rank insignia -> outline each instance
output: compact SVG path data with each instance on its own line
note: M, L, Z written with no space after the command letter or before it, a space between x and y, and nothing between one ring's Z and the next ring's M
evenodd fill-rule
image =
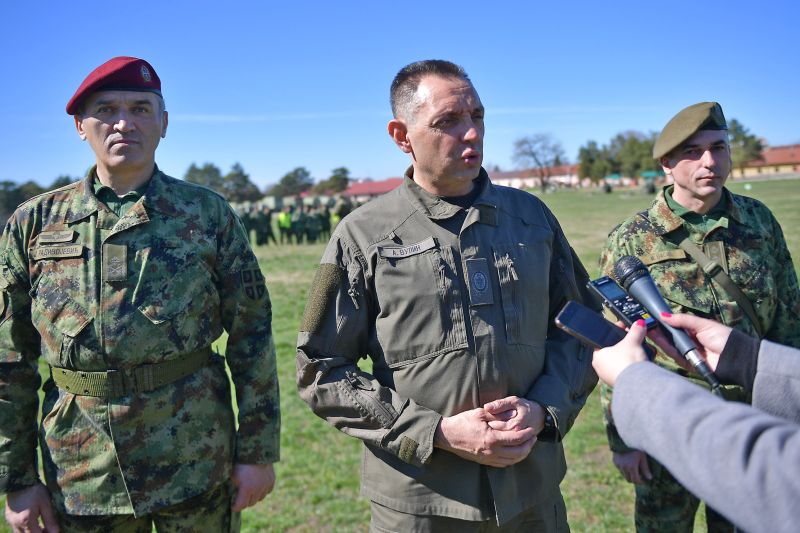
M125 245L105 243L103 246L102 267L104 281L111 282L125 281L127 278L127 248Z

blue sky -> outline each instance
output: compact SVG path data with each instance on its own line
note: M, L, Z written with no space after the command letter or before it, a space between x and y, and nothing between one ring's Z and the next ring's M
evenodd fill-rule
M774 145L800 142L800 40L797 33L798 3L789 0L753 2L558 2L448 2L245 2L169 1L100 2L8 1L0 6L3 30L0 34L0 98L5 125L0 132L0 180L50 182L59 175L82 176L94 160L88 146L81 142L63 108L71 95L93 67L116 55L132 55L150 60L161 78L170 118L169 132L156 154L160 168L180 178L191 163L213 162L225 172L238 161L261 188L297 166L306 166L317 180L326 178L334 167L346 166L354 177L384 178L401 175L409 160L391 143L385 128L389 119L388 86L397 69L417 59L444 58L464 65L487 108L484 164L512 170L512 141L523 135L551 132L574 162L580 146L592 139L604 144L618 131L658 131L681 107L704 100L719 100L728 118L735 118Z

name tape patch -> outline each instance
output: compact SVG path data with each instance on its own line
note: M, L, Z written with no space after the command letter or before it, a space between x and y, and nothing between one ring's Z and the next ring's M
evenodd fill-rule
M71 242L75 234L74 230L58 230L56 231L44 231L39 234L38 241L40 243L58 243Z
M39 260L49 258L68 258L81 257L83 253L83 245L57 245L34 248L31 253L32 258L35 260Z
M418 254L433 248L435 248L436 244L433 237L429 237L418 243L400 247L394 247L386 246L378 247L378 252L381 257L388 258L402 258Z
M687 257L685 250L679 249L675 250L666 250L641 256L642 262L646 265L650 265L652 264L670 260L681 260Z

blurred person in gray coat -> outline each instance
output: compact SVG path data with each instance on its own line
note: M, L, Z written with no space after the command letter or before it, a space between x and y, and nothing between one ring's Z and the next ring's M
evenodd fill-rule
M595 352L593 365L600 379L615 388L611 409L619 431L625 441L655 457L686 487L744 530L752 532L796 531L800 518L800 478L797 474L800 454L800 350L767 341L760 341L716 322L685 314L664 315L662 319L670 325L684 330L697 341L698 347L722 383L742 385L753 396L753 406L721 400L703 389L649 362L641 345L647 331L641 323L634 324L626 338L616 345ZM689 365L659 331L649 334L654 341L680 364Z

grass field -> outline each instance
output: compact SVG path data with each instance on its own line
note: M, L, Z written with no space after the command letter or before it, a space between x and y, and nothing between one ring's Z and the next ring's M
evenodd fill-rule
M270 290L274 312L273 327L276 341L281 386L282 430L282 461L276 465L277 483L275 491L266 500L243 513L243 531L347 532L366 531L369 518L368 503L358 495L360 443L341 434L314 416L297 395L294 383L295 336L305 303L305 297L324 245L301 246L261 247L256 250ZM611 464L604 433L599 400L595 392L565 440L569 470L562 487L565 496L571 528L576 532L632 531L633 490L617 473ZM543 195L543 199L555 213L571 243L592 275L597 275L597 258L608 231L622 219L646 207L652 198L637 191L616 191L611 194L588 191L564 191ZM782 225L796 266L800 255L800 213L797 208L800 189L800 180L753 182L747 191L741 182L729 184L732 191L761 199L771 208ZM699 517L697 530L705 530Z

